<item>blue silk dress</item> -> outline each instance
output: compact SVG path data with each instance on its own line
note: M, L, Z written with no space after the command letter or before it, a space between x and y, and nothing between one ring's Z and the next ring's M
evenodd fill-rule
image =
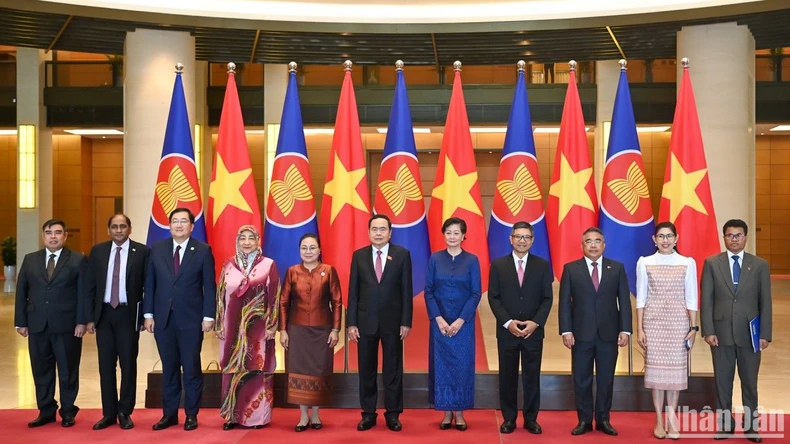
M445 411L460 411L473 408L474 402L476 310L481 298L481 273L478 258L474 255L465 251L454 257L445 250L431 254L428 264L424 296L430 321L429 364L429 397L436 410ZM435 318L441 315L450 326L459 317L465 321L462 327L455 336L450 337L442 335Z

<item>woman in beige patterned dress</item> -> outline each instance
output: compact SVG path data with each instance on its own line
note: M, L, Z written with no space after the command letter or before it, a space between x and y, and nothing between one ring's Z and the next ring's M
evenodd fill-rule
M675 249L678 237L675 226L668 221L657 225L653 238L658 251L650 256L640 258L637 264L637 286L636 303L638 327L638 343L645 351L646 366L644 379L645 387L651 389L657 420L654 430L654 436L659 439L666 437L678 440L679 434L676 413L680 390L687 389L688 371L688 352L693 346L697 331L698 289L696 265L692 258L681 256ZM666 397L667 421L664 425L663 412Z

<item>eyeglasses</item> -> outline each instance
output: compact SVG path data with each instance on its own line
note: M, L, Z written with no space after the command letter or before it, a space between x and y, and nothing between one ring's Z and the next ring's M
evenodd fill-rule
M669 233L671 234L660 234L656 235L656 238L659 240L667 240L671 241L675 239L676 236L677 235Z
M736 234L730 234L724 235L725 238L729 240L733 240L738 241L744 238L745 236L746 235L742 233L738 233Z
M529 241L533 240L533 236L531 235L511 235L511 238L517 241Z
M603 240L599 239L588 239L584 241L584 244L588 245L601 245L603 242Z
M190 220L188 219L174 219L170 221L171 225L186 225L190 223Z
M318 247L316 246L303 246L299 248L301 249L300 250L304 252L310 251L314 251L318 250Z

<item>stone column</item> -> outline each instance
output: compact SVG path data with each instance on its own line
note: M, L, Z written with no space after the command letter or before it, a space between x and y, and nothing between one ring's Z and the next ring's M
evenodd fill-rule
M620 73L619 60L609 60L607 61L597 61L595 67L597 86L596 117L594 155L593 161L595 182L599 200L604 167L605 163L606 149L613 112L615 99Z
M751 252L756 251L756 223L755 141L755 42L748 26L731 23L684 27L677 34L677 58L689 57L690 61L690 73L700 122L718 227L731 218L743 219L750 227L750 241L746 248ZM678 90L682 76L682 65L678 62Z
M268 185L271 179L269 172L275 156L277 139L278 134L274 133L273 128L277 128L279 133L279 124L281 123L283 107L288 84L289 74L288 66L281 64L264 64L264 122L267 131L266 138L266 144L264 162L264 170L266 174L265 182L266 186L264 190L263 196L268 196ZM261 207L263 208L264 199L260 201ZM278 126L271 127L273 124Z
M155 185L175 78L175 64L179 62L184 65L183 79L186 102L191 123L195 120L195 38L186 32L138 29L127 34L124 52L125 71L124 92L124 210L133 222L135 240L146 242Z
M34 125L36 129L36 190L35 209L19 209L19 201L16 206L17 222L16 236L17 240L17 271L20 266L24 255L41 248L41 226L47 220L58 215L53 215L53 169L52 132L46 125L46 110L44 106L43 95L46 80L45 71L45 61L51 59L51 53L45 54L43 50L19 47L17 51L17 125Z
M201 134L194 133L194 141L196 148L200 138L201 154L201 165L198 165L201 185L202 196L204 207L207 203L212 170L214 148L212 142L212 132L209 126L209 115L207 99L207 89L209 85L209 65L207 61L197 61L195 64L195 117L194 116L195 126L200 125L201 130Z

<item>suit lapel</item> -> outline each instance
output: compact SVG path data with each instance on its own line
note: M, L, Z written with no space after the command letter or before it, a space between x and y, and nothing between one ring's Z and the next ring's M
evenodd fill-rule
M39 263L39 267L44 281L47 282L48 280L46 265L49 259L49 250L45 249L39 251L37 263Z
M593 284L590 272L585 258L583 257L577 262L579 271L585 279L583 280L587 283L588 289L592 294L597 295L597 292ZM599 271L599 278L600 276L600 269ZM599 282L599 289L600 287L600 280Z
M739 279L738 289L743 288L747 284L750 277L752 276L753 256L744 252L743 262Z
M397 248L390 244L389 247L388 252L386 256L382 253L383 270L381 280L383 283L386 277L389 273L394 261L394 257L397 253ZM373 268L374 274L375 278L375 263ZM372 257L372 250L371 252L371 259Z
M66 267L66 263L68 262L71 253L69 249L63 248L59 257L57 261L55 269L51 280L49 281L51 282L55 280L61 270Z
M599 289L610 279L610 275L612 272L611 263L608 259L601 257L599 261ZM592 277L591 280L592 283Z
M100 266L100 270L104 271L104 273L98 273L98 281L97 292L104 293L106 288L107 273L109 270L109 257L113 250L114 243L115 242L111 241L106 244L106 248L103 247L99 252L100 256L98 259Z
M126 272L126 282L128 286L128 284L133 262L137 256L138 252L135 243L130 241L129 250L127 255Z
M167 267L170 273L174 280L176 276L175 273L173 260L174 254L173 242L171 238L170 242L162 243L162 250L165 255Z
M184 254L182 258L180 266L180 270L184 270L188 264L195 254L195 249L194 245L195 241L191 238L190 238L187 244L186 243Z
M733 297L736 291L734 285L732 281L732 276L729 265L729 260L727 252L720 254L718 262L719 266L719 272L721 273L722 277L730 291ZM742 268L742 274L743 272L743 266Z

